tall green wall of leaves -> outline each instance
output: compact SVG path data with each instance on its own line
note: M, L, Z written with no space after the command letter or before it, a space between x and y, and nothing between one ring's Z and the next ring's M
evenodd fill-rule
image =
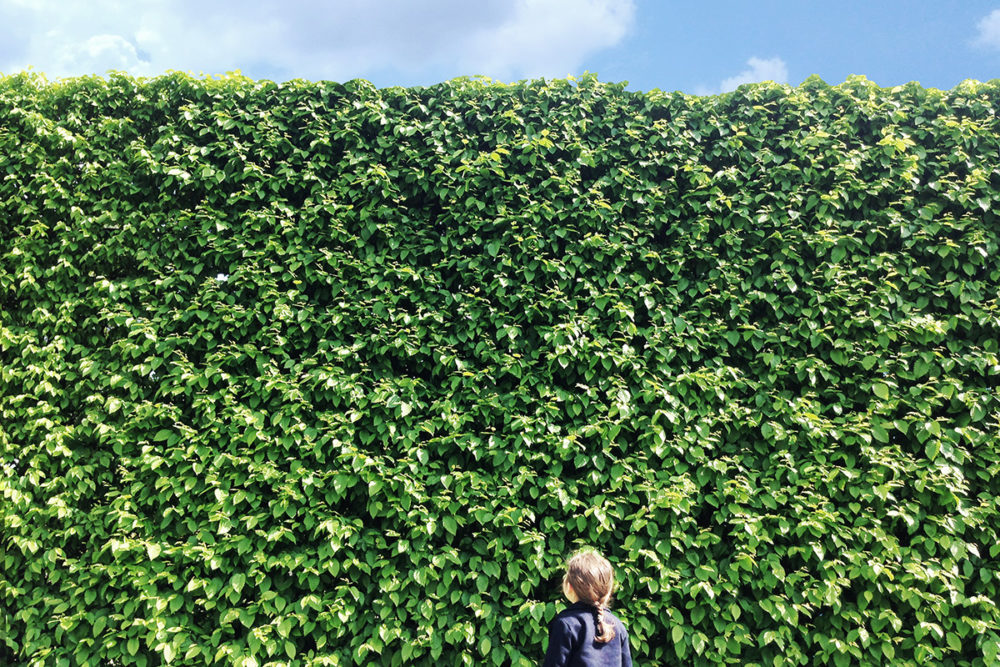
M1000 441L998 420L1000 84L965 83L950 91L877 87L859 76L832 87L812 78L799 87L754 84L715 98L632 91L593 78L503 85L463 79L424 88L377 90L364 81L278 84L241 78L86 78L49 83L30 73L0 80L0 663L23 665L528 665L539 661L559 599L563 561L580 544L596 546L614 562L620 582L614 607L627 624L637 664L1000 664Z

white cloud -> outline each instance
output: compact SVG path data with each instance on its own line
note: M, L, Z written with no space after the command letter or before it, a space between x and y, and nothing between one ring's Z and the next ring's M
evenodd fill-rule
M716 88L701 85L695 88L695 95L706 95L729 92L734 90L739 86L746 83L753 83L765 81L773 81L777 83L788 83L788 71L786 63L779 57L765 59L751 56L747 62L747 68L730 77L724 78Z
M1000 8L991 12L977 23L977 35L973 42L974 45L983 47L1000 49Z
M0 0L0 11L19 40L0 50L0 71L9 73L28 65L53 77L98 73L114 68L138 75L153 75L172 69L210 74L240 69L254 77L346 79L384 73L446 77L479 74L504 79L532 76L560 77L577 72L589 54L617 43L627 34L635 15L635 0L343 0L307 0L286 4L257 0L206 2L199 0L147 0L139 3L114 0Z
M91 37L81 42L65 44L58 48L52 55L59 71L80 71L102 73L110 69L135 72L139 69L141 62L136 46L119 35L102 34Z
M762 59L752 56L747 62L748 68L731 77L724 79L719 86L721 92L728 92L736 89L739 85L764 81L774 81L778 83L786 83L788 79L788 72L787 67L783 60L779 58Z
M597 0L518 0L512 15L498 27L486 29L472 39L464 60L473 70L502 78L512 76L540 76L563 77L569 74L578 74L577 68L589 53L618 43L626 34L634 19L635 8L633 1Z

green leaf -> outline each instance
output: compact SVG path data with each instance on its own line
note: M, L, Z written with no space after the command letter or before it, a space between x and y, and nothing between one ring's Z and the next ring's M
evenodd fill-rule
M993 665L997 664L998 654L1000 651L1000 641L994 640L987 640L982 643L983 656L987 665Z
M928 459L932 460L932 461L936 459L941 449L941 441L936 439L930 439L925 442L925 453Z
M695 632L692 636L691 644L697 654L701 655L704 651L706 647L707 642L707 638L703 634L699 632Z
M881 649L883 654L888 661L893 661L895 657L895 649L890 642L886 641L881 644Z
M889 443L889 437L888 433L885 428L877 424L872 424L872 434L874 438L880 442L885 443Z

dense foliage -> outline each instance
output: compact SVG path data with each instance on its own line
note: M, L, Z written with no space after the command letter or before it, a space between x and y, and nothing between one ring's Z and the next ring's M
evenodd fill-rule
M945 92L909 85L885 91L859 76L833 88L814 78L797 88L764 83L716 97L632 91L590 78L509 85L462 79L425 88L376 90L369 84L110 77L56 82L21 74L0 81L0 663L29 665L290 664L531 664L543 654L547 623L559 609L563 559L582 544L594 545L614 562L620 581L614 609L627 623L637 664L1000 664L1000 473L998 417L999 85L967 83Z

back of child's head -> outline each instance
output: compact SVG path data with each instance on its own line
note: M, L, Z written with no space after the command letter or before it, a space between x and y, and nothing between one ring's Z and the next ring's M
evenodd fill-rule
M594 550L583 550L571 557L567 564L565 579L570 585L580 602L591 605L595 613L595 639L602 643L609 641L615 636L614 624L606 621L605 611L608 607L614 586L614 575L611 563Z

